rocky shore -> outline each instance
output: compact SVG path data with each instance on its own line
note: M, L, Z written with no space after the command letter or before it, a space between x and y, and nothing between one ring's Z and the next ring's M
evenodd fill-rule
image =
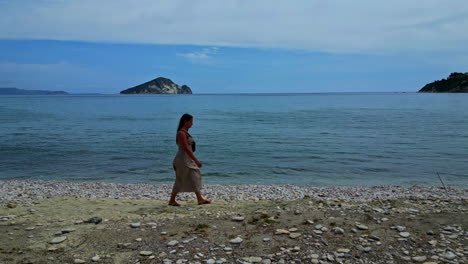
M48 181L0 181L0 263L204 263L331 263L467 263L468 246L467 189L462 189L414 186L337 187L265 186L246 185L234 186L207 185L202 192L214 202L210 205L196 206L194 194L185 194L180 197L182 207L166 206L171 185L56 182Z
M218 200L291 200L300 199L306 196L312 198L330 200L367 201L377 199L422 198L437 198L466 199L468 195L468 189L419 186L408 187L394 186L350 187L311 187L291 185L237 185L233 186L223 185L204 185L202 193L211 199ZM125 184L94 182L39 181L0 181L0 205L8 201L25 202L32 200L65 196L91 198L136 199L167 200L172 189L172 185L163 184L159 185L141 184ZM182 194L178 195L180 200L188 200L193 199L193 194Z

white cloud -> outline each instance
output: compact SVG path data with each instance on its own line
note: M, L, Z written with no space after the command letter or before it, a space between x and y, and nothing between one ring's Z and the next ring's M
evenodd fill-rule
M187 59L193 62L197 63L206 63L210 61L214 58L214 55L218 52L218 48L216 47L213 47L209 48L204 48L200 50L186 53L176 53L176 55Z
M206 0L202 1L180 0L81 0L77 1L49 0L21 0L17 1L0 1L0 38L17 39L46 39L167 44L185 44L215 46L265 47L342 52L442 51L468 51L468 1L462 0L443 1L439 0L398 0L386 1L364 0L299 0L291 1L257 0L253 1L239 0ZM187 55L197 59L203 59L204 53Z

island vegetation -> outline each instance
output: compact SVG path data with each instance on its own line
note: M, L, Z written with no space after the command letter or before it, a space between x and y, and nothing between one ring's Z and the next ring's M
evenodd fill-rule
M430 93L468 93L468 73L461 73L455 72L450 74L448 78L436 81L425 85L419 92Z

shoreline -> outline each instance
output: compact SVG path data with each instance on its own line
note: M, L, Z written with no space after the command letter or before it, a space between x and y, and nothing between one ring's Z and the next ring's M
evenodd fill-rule
M416 186L408 187L388 185L376 186L345 186L315 187L291 185L203 185L202 194L209 199L229 201L240 200L295 200L305 198L328 200L359 201L368 201L378 199L423 198L452 199L468 199L468 189L462 188L446 188L430 186ZM172 188L171 184L160 184L156 185L135 183L74 182L64 181L36 181L0 180L0 205L9 202L30 202L34 200L61 197L102 198L139 200L168 200ZM185 201L195 199L194 193L179 193L178 200Z

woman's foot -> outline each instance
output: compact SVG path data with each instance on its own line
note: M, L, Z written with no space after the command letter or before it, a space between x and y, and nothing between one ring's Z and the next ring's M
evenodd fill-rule
M200 200L198 201L198 205L209 204L211 204L211 201L204 199L205 200Z
M170 206L182 206L180 204L175 201L171 201L167 204Z

